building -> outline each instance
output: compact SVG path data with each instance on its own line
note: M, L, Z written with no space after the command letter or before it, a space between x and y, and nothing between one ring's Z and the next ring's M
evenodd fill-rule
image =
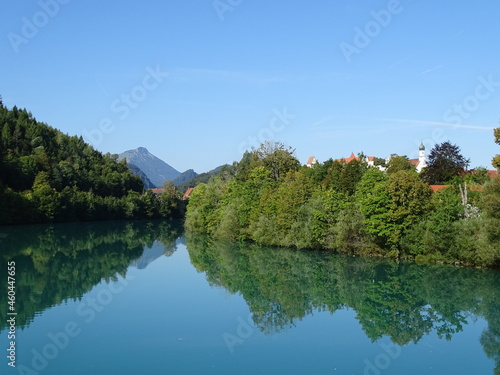
M193 190L193 188L188 188L184 195L183 195L182 199L185 200L189 198Z
M414 159L409 159L409 163L414 166L416 171L419 173L427 166L425 147L422 142L419 147L419 157ZM387 168L382 165L375 165L375 159L378 159L374 156L366 156L363 160L370 166L375 167L384 172ZM340 162L344 162L347 164L353 160L360 161L361 159L352 152L350 156L346 158L336 159ZM317 163L317 159L313 156L310 156L306 165L310 168ZM384 160L386 165L390 162L390 157ZM496 171L489 171L490 177Z
M308 161L306 165L306 166L310 168L314 165L317 164L317 160L314 156L310 156L312 157L309 157Z
M423 168L427 167L426 157L425 152L425 147L422 142L419 148L419 158L415 159L410 159L409 162L415 167L417 172L419 173L421 172Z
M381 165L375 165L375 161L376 157L374 156L367 156L363 159L368 165L373 167L377 167L379 170L383 171L387 170L385 169L387 168ZM343 161L347 164L352 161L355 160L359 161L360 157L355 156L354 153L350 153L352 154L347 158L346 158L337 159L337 161L341 162ZM387 163L390 159L386 159L385 162Z

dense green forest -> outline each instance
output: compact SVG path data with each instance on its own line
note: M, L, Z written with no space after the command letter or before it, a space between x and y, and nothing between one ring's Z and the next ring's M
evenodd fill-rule
M98 152L85 142L82 137L69 136L43 123L37 121L29 111L15 107L7 109L0 100L0 224L126 219L161 218L179 216L183 215L183 204L175 190L167 190L160 198L144 188L141 179L133 175L128 169L125 161L117 163L117 156Z
M484 168L466 172L469 161L461 155L458 147L447 142L435 146L429 155L428 166L419 175L405 156L392 155L385 171L367 165L362 156L347 163L343 160L328 160L310 168L300 165L291 148L278 143L267 142L258 149L245 153L241 160L205 184L198 185L192 192L186 215L186 228L193 232L208 234L220 239L249 240L265 245L289 246L298 248L333 249L342 252L471 265L500 266L500 178L490 180ZM434 193L430 186L444 183L450 185Z

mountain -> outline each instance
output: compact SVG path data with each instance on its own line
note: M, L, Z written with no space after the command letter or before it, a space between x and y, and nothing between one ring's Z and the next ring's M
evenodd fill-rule
M175 186L178 186L183 184L198 175L193 169L189 169L178 176L172 181Z
M155 186L147 176L140 168L133 164L129 163L127 163L127 165L129 169L132 173L133 174L141 179L143 183L145 189L152 189L157 187Z
M180 191L186 191L189 187L194 187L200 183L207 183L211 177L212 177L222 172L224 168L228 168L230 167L227 163L226 165L222 165L208 172L198 174L192 178L181 184L177 185L176 185Z
M133 164L143 171L144 173L154 185L160 188L163 187L163 183L168 180L172 181L181 174L181 173L163 161L152 154L144 147L139 147L139 148L123 152L119 155L118 160L126 159L128 164Z

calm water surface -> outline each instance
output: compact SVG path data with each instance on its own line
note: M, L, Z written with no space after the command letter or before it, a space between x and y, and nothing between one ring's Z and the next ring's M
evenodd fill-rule
M203 237L183 236L180 227L164 222L127 222L0 228L0 286L0 347L4 353L0 360L0 374L303 374L500 374L500 273L496 271L420 265L337 255L331 253L268 248L253 245L218 243ZM16 263L16 369L8 366L8 337L7 264L10 260Z

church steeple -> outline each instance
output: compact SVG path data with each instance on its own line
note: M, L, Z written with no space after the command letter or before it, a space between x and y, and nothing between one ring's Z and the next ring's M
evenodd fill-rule
M423 143L422 141L419 147L419 162L417 166L417 172L421 173L421 170L427 166L425 152L425 147Z

